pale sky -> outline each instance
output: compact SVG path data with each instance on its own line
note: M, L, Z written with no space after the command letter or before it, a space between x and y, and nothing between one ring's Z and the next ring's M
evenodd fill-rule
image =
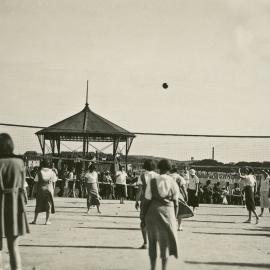
M270 51L270 0L178 0L174 1L154 0L108 0L104 1L74 0L26 0L0 0L0 87L1 91L0 108L0 122L34 125L48 126L78 112L83 108L85 101L86 80L89 79L89 103L92 110L115 123L130 131L141 132L260 135L270 135L269 119ZM192 139L191 145L198 145L197 150L188 149L191 142L179 139L169 143L171 138L147 138L137 137L130 152L184 159L191 156L201 157L199 148L204 144L204 140ZM270 160L270 143L266 141L258 144L255 156L249 157L250 152L240 156L241 152L224 147L225 152L219 156L219 160L255 159ZM207 143L210 158L212 145L220 145L221 142L211 141ZM161 86L164 81L170 85L166 91ZM248 140L249 151L255 151ZM236 144L241 148L242 141Z

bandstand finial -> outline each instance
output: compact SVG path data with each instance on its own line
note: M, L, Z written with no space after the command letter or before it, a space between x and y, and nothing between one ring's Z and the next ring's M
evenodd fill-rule
M86 98L86 105L89 105L88 100L88 79L87 81L87 85Z

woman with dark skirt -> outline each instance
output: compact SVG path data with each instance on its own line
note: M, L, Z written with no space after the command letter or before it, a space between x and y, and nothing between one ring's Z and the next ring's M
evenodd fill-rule
M0 136L0 218L0 227L1 225L0 234L0 269L4 269L1 256L3 243L2 243L4 236L7 240L7 245L9 253L11 270L22 269L21 260L18 242L19 240L19 236L29 233L29 229L26 216L24 191L25 173L25 169L23 160L13 154L14 145L10 136L3 132Z
M116 172L116 195L120 200L120 204L124 204L124 200L127 196L127 184L126 186L127 176L128 176L124 169L124 167L120 165L119 167L119 171Z
M253 170L248 168L242 169L244 170L239 169L239 175L241 179L244 183L244 187L245 197L246 207L248 211L249 215L248 216L248 220L243 223L251 223L251 216L252 212L255 216L256 218L256 224L260 223L259 222L259 218L255 210L255 206L254 193L256 186L256 180L253 174Z
M182 223L182 219L192 217L193 215L193 213L186 203L187 201L187 193L185 188L186 182L184 178L178 174L177 169L176 167L172 168L170 176L173 178L178 186L179 190L178 210L177 218L178 222L178 231L183 231Z
M49 220L51 212L53 215L55 212L53 196L54 196L54 184L57 180L57 177L55 173L51 168L51 166L49 160L44 159L41 163L40 170L37 174L34 181L35 181L36 189L37 193L36 194L36 203L34 220L29 224L36 224L38 216L38 214L42 212L46 212L46 218L45 225L50 225L51 223Z
M86 182L87 190L87 213L89 213L91 205L92 206L96 206L97 208L98 213L101 214L100 209L100 198L98 190L98 175L95 168L94 164L91 164L88 169L84 177Z
M199 189L199 179L196 175L196 171L193 169L191 169L190 172L190 174L188 186L188 205L192 207L193 207L193 213L195 210L195 208L199 206L199 199L198 195Z
M156 178L150 180L150 185L146 186L145 195L146 202L144 206L145 219L149 245L149 254L151 266L151 270L156 270L157 247L157 243L159 243L160 249L160 255L162 262L162 270L166 269L168 259L168 255L174 255L177 259L178 255L178 252L176 230L177 228L176 219L178 208L179 189L176 183L171 176L167 175L171 168L170 163L164 159L159 161L158 166L160 173Z
M206 183L206 184L203 188L204 192L203 193L203 199L204 203L209 204L213 203L212 202L213 188L212 190L211 184L211 180L207 180Z

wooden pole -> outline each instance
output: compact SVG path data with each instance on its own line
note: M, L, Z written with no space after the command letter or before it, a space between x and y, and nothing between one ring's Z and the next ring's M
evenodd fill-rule
M126 144L125 159L125 167L127 173L128 170L128 138L126 138Z

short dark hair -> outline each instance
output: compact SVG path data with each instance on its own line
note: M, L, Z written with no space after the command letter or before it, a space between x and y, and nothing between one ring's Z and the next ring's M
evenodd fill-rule
M173 166L171 169L171 173L177 173L177 167Z
M3 155L8 154L12 154L14 150L14 144L12 139L10 135L6 133L1 133L0 136L0 153Z
M154 160L147 159L144 161L143 168L144 169L148 171L151 171L155 169L156 166L154 162L152 161Z
M210 185L208 184L211 184L211 180L207 180L206 183L206 184Z
M94 164L90 164L88 168L90 171L94 171L96 168Z
M266 178L268 175L268 174L265 170L261 170L261 172Z
M51 163L49 159L43 159L40 164L40 167L43 168L51 168Z
M170 162L166 159L163 159L159 161L157 166L159 170L164 171L169 171L171 170L171 166Z
M248 170L248 174L254 174L254 169L253 168L249 168Z
M240 172L244 174L248 174L249 172L249 168L247 167L243 167L245 168L240 168Z

